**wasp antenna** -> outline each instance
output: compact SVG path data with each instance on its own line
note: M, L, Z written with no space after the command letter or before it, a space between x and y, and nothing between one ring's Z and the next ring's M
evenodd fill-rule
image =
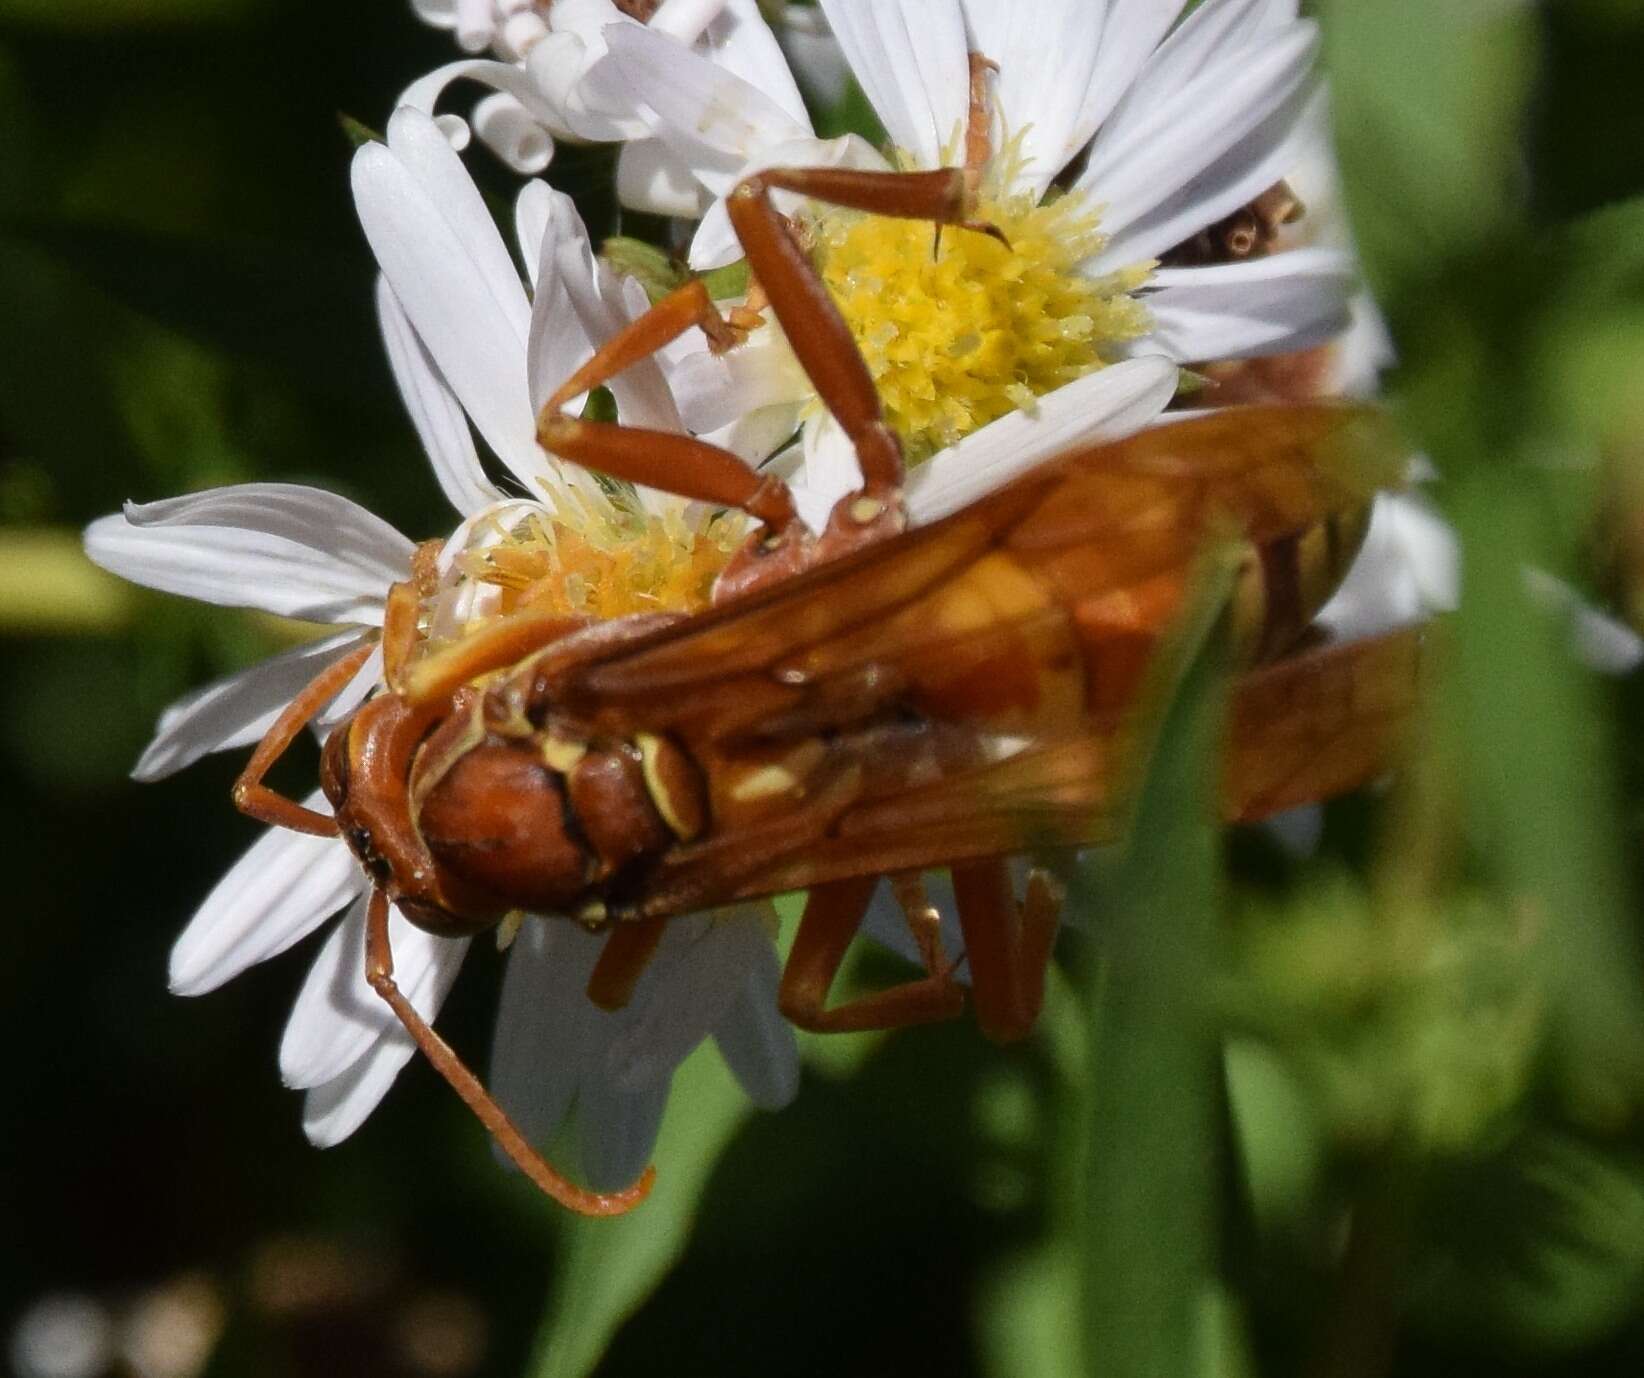
M597 1193L573 1184L540 1156L455 1051L431 1028L401 992L393 977L393 961L388 928L388 898L384 889L374 889L369 905L366 962L366 980L396 1015L430 1063L454 1089L520 1170L551 1199L578 1213L589 1216L623 1215L646 1199L655 1181L655 1167L647 1167L635 1183L617 1192Z

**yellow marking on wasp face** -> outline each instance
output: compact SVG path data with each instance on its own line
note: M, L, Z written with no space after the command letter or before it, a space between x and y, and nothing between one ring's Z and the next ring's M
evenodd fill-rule
M593 928L604 922L608 916L607 906L601 901L595 900L587 903L577 910L575 917L586 926Z

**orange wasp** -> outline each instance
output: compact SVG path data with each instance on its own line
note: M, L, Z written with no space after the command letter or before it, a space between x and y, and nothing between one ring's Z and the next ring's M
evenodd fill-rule
M1019 1038L1035 1021L1059 913L1055 885L1036 872L1018 903L1006 859L1029 848L1073 849L1113 839L1122 824L1128 779L1121 730L1149 657L1183 603L1205 539L1232 530L1245 542L1230 622L1249 671L1235 685L1224 779L1225 816L1245 820L1351 789L1384 770L1414 698L1420 642L1412 633L1276 659L1295 646L1355 553L1387 456L1362 410L1322 405L1234 409L1157 428L1115 443L1071 449L948 518L908 531L901 496L902 458L858 349L770 192L777 188L864 210L972 229L965 169L903 174L804 168L749 176L728 203L752 273L823 400L854 443L864 479L815 535L800 522L785 484L694 438L566 417L562 406L696 326L723 344L736 338L698 282L677 290L610 340L542 408L538 433L546 449L606 473L745 512L759 524L720 577L714 608L693 616L634 616L601 623L523 611L441 647L422 636L417 583L395 586L383 634L388 688L330 735L321 768L333 816L305 809L261 784L269 765L364 660L364 650L320 674L271 728L234 788L237 805L263 822L345 838L373 881L366 955L368 980L513 1159L548 1195L585 1214L617 1214L645 1196L654 1170L623 1191L599 1195L571 1184L533 1150L468 1068L412 1008L394 982L387 906L437 935L474 934L518 911L561 916L610 933L587 994L609 1009L625 1002L671 915L801 888L810 892L780 987L782 1012L807 1030L883 1029L953 1016L964 1000L917 879L927 867L951 867L978 1022L994 1038ZM921 978L830 1008L827 995L880 876L891 876L928 966Z

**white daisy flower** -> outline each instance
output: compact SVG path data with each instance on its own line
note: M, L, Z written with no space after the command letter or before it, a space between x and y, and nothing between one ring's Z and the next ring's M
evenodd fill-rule
M1298 351L1334 335L1346 325L1351 256L1337 247L1305 246L1210 264L1166 257L1273 188L1300 156L1320 117L1320 96L1311 73L1317 33L1288 0L1208 0L1178 25L1179 4L1154 0L938 0L918 5L877 0L823 0L843 54L891 136L896 166L912 170L951 166L965 159L972 112L972 53L989 60L987 146L974 218L998 226L1006 239L948 230L934 258L930 226L780 198L813 246L819 272L867 358L889 418L915 463L936 455L935 472L910 476L910 507L921 520L940 513L1048 455L1049 428L1023 432L1025 444L978 486L967 464L942 462L956 443L1016 411L1055 411L1066 389L1090 416L1086 388L1126 360L1157 358L1180 363ZM782 108L749 83L645 27L621 23L603 32L616 75L601 74L607 97L623 82L631 107L717 198L759 169L787 165L892 166L858 139L817 141L807 117ZM674 378L686 424L699 432L733 415L786 404L805 434L807 517L823 512L856 481L848 445L819 405L775 326L765 326L732 354L686 361ZM704 216L690 250L693 267L716 267L741 255L721 199ZM948 476L963 479L965 497L947 497Z
M510 166L529 175L543 170L553 155L554 140L621 143L616 188L625 204L658 214L700 216L709 199L689 167L647 129L614 73L603 34L610 24L642 26L733 74L778 106L803 118L803 101L755 0L555 0L552 4L510 0L412 0L423 20L452 30L460 46L472 53L492 53L446 64L410 85L397 103L432 113L451 83L465 79L494 89L471 112L472 129ZM443 113L438 122L459 150L467 144L471 122Z
M388 144L364 147L355 159L356 204L383 271L376 300L394 377L442 488L464 520L439 554L440 588L429 611L435 633L454 634L530 592L531 560L552 558L555 533L580 541L578 559L597 573L602 539L616 549L640 532L655 596L665 600L712 578L702 570L712 542L688 503L642 492L625 508L584 476L564 471L535 446L535 397L559 381L643 301L598 268L570 204L536 183L520 195L516 221L536 292L531 300L458 157L425 115L402 110L390 124ZM535 1002L560 1010L577 1037L563 1050L535 1041L543 1016L506 1002L495 1039L498 1067L511 1068L503 1098L546 1140L575 1102L588 1178L615 1185L631 1180L649 1151L673 1066L711 1033L756 1103L778 1105L794 1094L798 1066L792 1033L773 1027L777 978L770 936L753 909L682 921L662 945L629 1010L604 1016L586 1002L588 934L543 941L535 930L572 926L550 919L531 925L512 962ZM91 559L135 582L212 602L341 626L346 630L222 680L168 708L136 773L154 780L208 753L256 741L299 689L326 664L364 648L382 623L389 586L410 576L414 543L351 501L313 488L256 483L140 506L91 524L85 539ZM312 964L283 1036L279 1061L286 1084L305 1091L304 1129L316 1145L340 1142L375 1108L415 1046L363 976L367 881L343 841L270 829L213 889L172 950L171 985L179 994L201 994L296 943L347 907ZM390 920L398 983L424 1019L435 1018L469 944L415 929L396 910ZM679 424L658 372L639 368L613 386L624 412L658 425ZM375 652L321 718L338 722L381 684L381 655ZM484 472L469 427L473 424L516 484L535 496L510 498ZM582 602L611 601L634 581L583 579ZM544 1068L543 1091L517 1069Z

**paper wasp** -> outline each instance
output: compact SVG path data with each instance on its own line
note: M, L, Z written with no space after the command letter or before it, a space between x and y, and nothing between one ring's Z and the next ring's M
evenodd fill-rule
M1231 410L1156 428L1115 444L1073 448L942 521L906 531L900 450L851 336L770 194L779 188L867 210L970 228L965 170L887 174L813 168L759 173L740 184L729 207L753 274L819 393L856 447L863 481L815 535L798 520L788 488L700 440L564 416L564 404L698 325L717 338L731 332L698 282L675 291L605 344L542 408L538 435L547 449L595 470L745 512L760 524L720 577L714 608L693 616L630 617L595 624L523 611L442 647L424 642L416 581L394 587L383 637L388 688L331 734L321 773L334 816L307 811L261 784L269 765L365 659L363 650L318 676L272 727L235 787L238 806L268 823L344 837L373 880L366 959L369 981L510 1155L549 1194L580 1212L617 1213L644 1197L651 1173L625 1191L599 1196L568 1183L529 1146L469 1070L411 1007L394 982L387 905L435 934L474 934L517 910L557 915L611 932L588 995L612 1008L625 1000L671 915L803 887L810 893L781 986L783 1012L818 1030L896 1026L950 1016L963 1002L951 967L938 962L916 876L926 867L951 866L979 1022L992 1037L1019 1037L1032 1025L1057 920L1055 890L1041 875L1017 904L1005 859L1029 846L1072 849L1113 838L1124 810L1121 727L1150 655L1184 599L1197 552L1211 531L1236 530L1246 551L1231 616L1249 671L1235 686L1224 798L1226 817L1244 820L1350 789L1383 770L1414 694L1417 639L1399 636L1277 660L1297 642L1355 552L1379 475L1363 412L1322 405ZM892 875L928 954L926 976L832 1009L826 995L880 876Z

